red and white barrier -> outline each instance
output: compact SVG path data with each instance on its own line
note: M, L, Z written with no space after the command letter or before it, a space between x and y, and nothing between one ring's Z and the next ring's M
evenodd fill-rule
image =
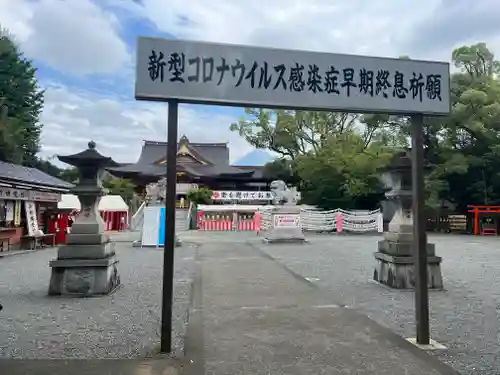
M198 212L197 225L198 230L207 231L231 231L233 226L232 220L229 216L211 215L209 214L207 215L202 212Z
M113 213L111 212L106 211L102 211L100 212L104 222L105 226L105 231L111 231L113 226Z
M256 223L254 219L252 218L248 218L250 219L243 219L238 221L237 228L238 231L255 231L256 225Z
M197 229L203 231L257 231L260 225L256 223L256 220L253 215L245 215L237 217L236 215L221 215L203 212L202 210L197 213Z
M342 231L342 213L338 212L336 215L335 222L336 227L336 231L337 233L341 233Z

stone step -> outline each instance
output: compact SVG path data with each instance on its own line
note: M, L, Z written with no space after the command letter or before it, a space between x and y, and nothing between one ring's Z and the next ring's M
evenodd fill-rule
M187 229L187 222L188 210L182 209L177 209L176 212L176 232L186 231Z

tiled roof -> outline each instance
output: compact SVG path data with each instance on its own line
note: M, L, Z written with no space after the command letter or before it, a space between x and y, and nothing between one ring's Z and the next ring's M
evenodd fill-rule
M11 180L22 183L26 183L48 187L52 187L64 189L69 189L73 187L73 185L69 183L43 172L37 169L13 164L0 161L0 178Z
M252 175L253 170L243 170L227 165L217 166L219 165L178 165L177 169L188 173L195 176L211 176L230 175L241 176ZM134 165L128 165L123 167L111 168L106 169L112 174L126 178L127 176L131 177L135 175L158 176L164 176L166 173L166 165L151 164L147 165Z
M198 156L211 164L220 166L223 165L229 165L229 149L226 143L188 143L187 146ZM166 158L167 142L144 141L140 157L136 164L141 165L151 164L157 162L162 159Z
M252 171L254 172L253 177L257 179L258 178L259 179L263 178L263 174L264 168L263 166L236 166L237 169L247 172Z
M244 176L246 175L251 176L253 171L240 170L240 169L233 167L229 165L202 165L200 166L189 166L189 168L193 170L197 175L202 176L222 176L226 175L226 176L230 175L239 176L237 175Z
M227 177L231 176L244 178L247 177L262 179L262 167L256 167L250 166L244 167L232 166L229 162L229 149L226 143L192 143L188 141L185 144L195 157L206 163L202 165L192 164L183 164L177 166L178 170L182 170L194 176ZM136 176L163 176L166 172L166 164L156 164L165 159L167 151L168 142L148 141L144 141L141 153L137 163L124 165L116 167L109 167L106 169L116 176L120 176L126 178L133 178Z

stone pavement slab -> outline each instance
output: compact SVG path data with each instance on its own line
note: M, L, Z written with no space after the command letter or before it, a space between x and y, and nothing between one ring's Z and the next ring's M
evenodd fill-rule
M336 305L330 294L321 290L262 253L257 247L249 243L237 242L208 243L198 248L199 272L194 282L194 305L190 315L185 353L192 362L186 366L187 374L267 374L369 374L420 375L457 374L454 370L358 312ZM297 245L306 252L308 245Z
M160 360L143 361L135 360L71 360L67 361L63 360L30 360L26 361L16 360L0 360L0 374L11 375L117 375L177 375L182 369L182 363L174 359L162 359Z

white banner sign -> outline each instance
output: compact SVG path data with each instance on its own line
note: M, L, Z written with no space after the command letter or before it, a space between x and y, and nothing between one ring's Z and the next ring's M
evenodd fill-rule
M187 193L191 190L197 189L199 188L198 184L190 183L177 183L176 189L176 193L178 194L182 194Z
M138 40L135 91L135 97L139 100L160 100L177 99L184 102L206 104L226 104L297 109L303 108L371 113L375 112L392 113L419 113L441 115L450 113L449 63L417 60L348 55L209 43L170 39L143 37Z
M8 223L9 222L14 220L14 202L12 201L7 201L5 204L5 215L6 215L5 219Z
M273 214L274 227L277 228L291 228L300 227L300 214Z
M0 199L11 200L27 200L30 198L29 195L30 192L27 190L12 188L10 188L0 187Z
M61 201L61 194L57 193L49 192L33 191L29 194L31 195L30 200L36 201L49 202L57 202Z
M239 200L246 201L267 200L272 200L273 196L272 192L268 191L213 191L212 198L215 201L226 201Z
M160 213L160 207L156 206L150 206L144 208L143 220L142 237L142 246L157 246L158 242L160 223L159 225Z
M21 210L22 208L21 201L17 200L18 201L14 201L14 224L15 226L19 226L21 222Z
M33 236L38 232L39 228L38 223L38 219L36 209L35 202L31 201L25 201L26 221L27 219L28 234L29 236Z

